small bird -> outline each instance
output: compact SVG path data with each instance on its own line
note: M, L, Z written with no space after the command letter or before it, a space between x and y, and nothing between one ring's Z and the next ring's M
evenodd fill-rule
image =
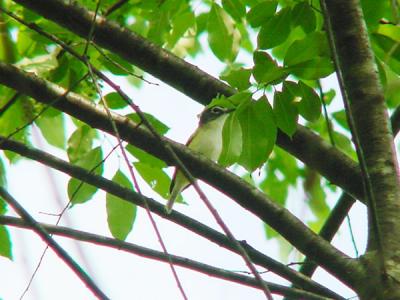
M233 108L227 108L219 106L211 106L213 107L208 107L199 115L199 125L195 132L191 136L186 144L188 148L204 155L215 162L218 159L222 150L222 129L228 114L234 110ZM170 196L166 206L166 211L170 214L173 204L180 193L190 185L189 180L185 177L183 173L176 168L170 187Z

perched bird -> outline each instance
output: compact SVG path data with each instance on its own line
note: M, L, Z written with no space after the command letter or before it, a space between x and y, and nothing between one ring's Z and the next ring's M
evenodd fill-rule
M218 106L211 106L213 107L208 107L200 114L199 121L199 125L195 132L191 136L186 144L188 148L204 155L215 162L218 159L222 150L222 131L224 123L229 113L235 109ZM189 181L182 172L176 169L170 187L170 196L166 206L167 212L170 212L176 199L183 190L189 186Z

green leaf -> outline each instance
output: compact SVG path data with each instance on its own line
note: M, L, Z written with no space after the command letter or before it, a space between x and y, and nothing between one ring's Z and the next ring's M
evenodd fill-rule
M400 92L399 94L400 86L400 76L392 71L389 67L385 66L383 66L383 71L385 75L386 79L386 83L384 86L384 90L386 101L390 109L391 108L397 108L400 104Z
M143 113L146 119L160 135L164 135L169 129L170 128L152 115L148 113ZM137 113L134 113L126 115L126 117L138 124L140 124L143 122L142 121L140 117ZM140 126L144 126L143 124Z
M222 75L219 77L223 80L227 81L231 86L236 88L240 91L246 90L247 89L251 86L250 82L250 78L252 71L253 70L249 69L239 68L241 69L231 70L226 75Z
M302 79L309 80L315 80L326 77L334 72L334 68L331 60L327 57L318 57L289 67L288 66L288 70L292 72L296 76Z
M374 31L379 24L379 20L383 18L390 19L391 19L392 15L391 17L390 1L363 0L361 0L361 6L363 11L364 19L365 20L367 25L370 32Z
M311 60L316 57L324 56L326 57L330 57L330 52L328 43L325 32L314 32L309 34L303 39L299 40L295 40L291 45L287 51L284 60L284 65L289 66L295 65L304 62Z
M247 20L253 28L254 27L258 27L262 25L268 21L275 13L278 3L277 1L271 0L266 0L268 1L263 1L257 4L250 9L246 16Z
M240 22L241 22L241 19L245 16L246 12L246 10L245 5L240 1L242 0L222 0L222 5L223 7L226 11L235 21Z
M303 184L304 189L309 200L308 202L313 213L318 219L325 219L328 214L330 210L326 202L326 196L324 191L321 186L321 176L314 170L307 168L305 170L305 180Z
M90 127L86 125L81 125L83 126L77 128L73 133L68 140L67 154L70 162L75 164L82 157L86 155L92 148L93 141L97 135L96 131Z
M285 88L282 92L276 91L274 95L274 102L273 109L275 116L276 121L279 128L290 137L296 132L297 126L298 112L294 102L295 96L286 89Z
M148 165L158 168L162 168L167 167L167 164L163 161L152 155L132 145L128 144L126 148L130 154L134 156L139 161Z
M6 170L2 159L0 156L0 186L4 187L5 188L7 187L7 183ZM2 213L1 209L1 205L0 208L0 214Z
M102 55L98 56L100 57L95 58L91 56L91 60L95 61L95 66L99 69L108 71L115 75L125 76L131 74L129 73L134 71L134 70L133 66L125 60L120 57L119 56L112 53L107 52L105 53L107 57L105 57Z
M253 70L253 75L257 82L264 84L275 84L280 83L283 79L287 77L288 74L285 69L278 66L276 61L272 59L272 58L268 53L260 51L256 51L253 56L254 65Z
M338 124L344 128L344 129L349 130L349 126L348 126L346 114L345 110L341 110L341 111L334 112L332 115L334 119Z
M53 53L43 55L39 55L32 58L29 58L25 57L17 63L15 65L23 70L27 72L34 73L37 75L42 75L54 69L58 66L58 61L56 57L59 51L59 50L55 51L51 52Z
M107 104L107 106L111 109L120 109L125 107L128 105L126 101L121 97L119 93L115 92L110 92L112 93L107 94L104 98Z
M2 256L10 259L11 261L12 259L12 245L9 233L6 227L2 225L0 225L0 256Z
M137 206L131 203L113 195L114 194L106 193L106 200L107 218L108 226L112 235L116 238L121 240L125 240L127 236L131 231L136 217ZM133 189L132 185L127 177L118 169L112 180L122 186L131 190Z
M144 180L146 181L149 186L163 198L167 198L169 194L170 179L166 173L160 168L149 165L145 163L139 162L135 162L134 165L136 169Z
M292 26L294 27L299 26L303 29L305 33L309 33L316 29L316 17L314 11L314 9L310 6L308 2L304 1L300 2L295 5L292 11L291 18Z
M287 184L289 183L284 180L279 180L275 174L275 172L268 172L267 175L266 179L260 184L260 187L268 196L269 197L274 200L274 202L278 203L283 206L285 203L287 198L289 185Z
M263 25L260 30L257 38L258 48L263 49L269 49L277 46L281 44L288 38L290 31L290 21L291 15L289 6L281 9L277 14L270 18L268 22Z
M65 129L64 117L61 112L49 107L39 118L35 120L35 123L39 128L43 136L49 144L61 149L65 149L66 142ZM55 114L52 112L56 112Z
M195 16L193 12L191 11L186 11L186 12L176 15L172 20L172 30L170 35L168 38L168 47L171 48L179 41L190 28L195 28L196 22Z
M370 35L373 49L376 55L382 62L388 66L395 72L400 75L400 52L399 41L396 41L386 35L374 33Z
M242 136L243 140L242 145L242 152L238 162L249 171L253 171L262 165L268 158L274 146L276 140L277 130L271 106L264 95L257 101L247 101L242 103L235 112L239 120L242 131Z
M148 30L147 38L156 44L160 46L164 44L166 40L167 35L171 28L170 23L169 15L168 11L162 10L154 10L154 13L150 21L149 32Z
M32 108L28 99L24 96L20 96L18 100L14 102L0 118L0 134L4 136L8 136L12 133L12 139L23 142L24 144L28 143L28 137L29 127L24 127L31 121L33 113ZM5 154L11 163L15 163L20 156L14 152L10 151L4 151ZM4 93L4 89L2 95L6 99L11 99L13 93Z
M83 203L91 199L96 192L98 188L92 185L83 182L75 178L71 178L68 183L68 197L72 204L78 204ZM103 161L102 163L103 154L101 148L97 147L84 155L80 159L76 161L75 165L79 166L89 171L93 174L97 175L101 175L103 171Z
M242 135L240 123L235 113L231 113L227 118L224 125L222 135L223 142L223 146L222 151L218 160L219 164L223 166L229 166L238 161L242 151Z
M213 4L210 11L208 21L207 27L208 33L208 41L211 49L218 59L222 61L234 61L238 53L239 48L240 44L240 35L239 31L235 28L235 24L231 18L221 7L216 4Z
M301 81L298 82L299 91L301 94L301 100L299 103L298 108L300 115L310 122L314 122L318 120L321 114L321 103L320 99L315 90L310 87Z

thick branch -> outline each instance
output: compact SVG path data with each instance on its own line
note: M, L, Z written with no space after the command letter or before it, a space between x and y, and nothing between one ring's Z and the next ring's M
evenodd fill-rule
M330 20L332 34L336 47L338 66L343 77L344 86L348 97L348 113L354 127L353 135L357 137L362 156L365 161L367 173L372 186L372 193L376 201L378 223L381 228L382 240L385 244L384 248L391 252L400 248L400 236L393 240L393 233L400 231L400 217L397 213L400 208L400 192L398 168L386 105L382 88L380 84L372 51L370 45L360 6L358 1L325 1L327 9L327 16ZM348 12L343 15L343 11Z
M142 37L99 16L96 21L96 28L94 38L94 42L115 53L197 101L203 104L207 104L218 94L229 96L234 94L235 90L213 77L169 52L153 44ZM336 149L329 146L321 138L302 126L298 126L297 134L291 139L281 132L278 136L277 144L311 167L317 170L332 183L341 187L358 199L363 199L363 192L358 168L355 162ZM79 35L86 38L89 32L93 18L92 13L76 5L71 5L59 0L44 0L40 1L14 0L18 3L27 7Z
M237 176L205 158L193 154L186 148L165 138L165 142L170 144L188 168L193 175L200 178L218 188L231 198L250 211L272 227L297 248L331 272L341 278L351 286L352 278L358 273L353 270L350 275L349 269L352 262L342 253L338 251L325 241L319 237L288 211L267 198L264 194ZM110 124L107 114L102 107L98 107L94 104L75 94L71 93L64 97L64 89L49 83L31 74L25 73L10 65L0 63L0 81L9 87L14 88L30 96L43 103L51 104L58 109L75 117L94 127L114 135L114 131ZM130 143L166 161L171 162L159 140L155 139L150 133L128 119L116 114L112 114L121 138ZM54 103L55 98L60 100Z
M90 276L82 269L78 263L76 263L66 250L64 250L40 224L21 206L17 200L12 197L1 185L0 187L0 197L13 208L18 215L20 215L23 220L27 225L31 229L51 248L54 252L77 276L86 286L97 298L106 300L109 299L101 290L96 284Z
M176 255L171 255L168 257L162 252L119 240L82 231L72 229L67 227L50 225L48 224L40 223L40 226L50 233L72 239L91 243L112 248L118 250L141 256L146 258L168 263L170 258L175 265L176 265L202 273L211 276L255 288L260 288L258 283L254 278L223 269L219 268ZM268 285L273 293L289 297L289 299L299 299L322 300L327 298L309 292L298 289L294 289L273 283L267 282ZM32 229L26 222L18 218L7 216L0 216L0 224L5 225L13 226L21 228ZM345 299L341 297L335 299Z
M377 69L370 43L359 0L322 0L321 4L325 16L333 54L337 67L337 71L343 87L345 105L349 123L355 143L363 176L363 182L366 192L366 198L368 203L369 221L368 251L376 251L377 255L370 266L374 265L376 272L370 272L369 280L376 280L377 284L381 284L381 274L393 276L399 282L398 264L400 263L400 256L398 252L400 245L400 216L398 212L400 208L400 197L399 172L389 120L383 92L377 73ZM394 286L385 286L387 294L400 296L398 284ZM371 298L369 287L374 288L374 283L360 289ZM385 284L390 284L388 280L384 280Z
M144 202L141 196L133 191L122 187L115 183L100 176L95 175L80 167L72 165L51 155L39 150L30 148L20 143L5 139L0 136L0 149L9 150L31 159L35 160L83 181L98 187L109 193L140 206L144 206ZM227 237L211 228L174 210L171 214L166 213L163 205L150 198L145 198L148 204L150 209L157 214L178 224L206 238L222 247L237 253L237 249L230 241ZM306 277L267 256L256 250L246 243L242 243L243 248L247 251L253 262L262 266L272 271L294 283L299 287L327 295L335 298L338 296L325 288L313 282Z

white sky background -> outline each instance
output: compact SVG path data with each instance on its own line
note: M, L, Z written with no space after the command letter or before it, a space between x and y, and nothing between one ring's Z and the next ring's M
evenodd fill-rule
M111 299L181 299L168 265L112 249L80 242L86 263L81 264ZM39 163L24 160L8 169L8 190L38 221L54 223L57 218L39 212L59 213L61 209L56 203L54 189L60 194L64 205L68 202L66 188L69 177L55 171L50 171L56 182L56 187L50 183L48 172ZM122 85L143 111L152 113L171 128L167 136L183 144L197 126L197 115L203 107L161 82L159 86L145 85L139 90ZM13 243L14 262L0 257L0 299L19 299L44 249L44 244L33 233L9 227ZM241 258L174 224L154 215L170 253L184 256L231 270L247 270ZM92 294L68 267L49 250L31 287L24 299L94 299ZM259 220L222 195L203 184L204 190L238 240L245 240L257 249L279 260L279 248L275 241L266 241L263 225ZM178 267L180 278L189 299L266 299L261 291L234 283L212 278L208 276ZM83 205L78 205L66 212L66 216L72 223L74 228L104 235L111 236L107 228L104 192L99 191L92 200ZM137 219L127 241L155 249L160 249L157 239L143 208L138 208ZM176 209L219 230L212 218L193 190L189 188L183 194L190 206L176 205ZM365 208L361 205L355 204L350 216L356 238L361 254L365 245L365 234L367 227L365 220ZM217 77L223 66L214 56L207 52L195 58L195 65ZM318 281L326 284L345 297L355 296L352 292L324 272L318 271L314 277ZM334 244L349 255L354 256L354 251L346 225L342 227L341 233L334 239ZM292 192L290 196L291 210L301 216L307 215L305 207L305 194ZM104 176L110 178L119 166L124 166L123 158L114 156L108 161ZM82 259L75 245L65 238L55 238L79 263ZM99 142L103 145L117 144L114 138L101 136ZM159 200L164 201L148 188L143 188L144 194ZM45 150L54 153L60 157L66 158L62 152L47 145ZM263 278L279 283L285 282L269 274L263 274ZM329 195L329 202L332 207L338 195ZM325 85L333 85L333 80L325 80ZM336 99L336 107L342 104ZM147 78L157 83L157 79ZM34 144L39 140L35 137ZM296 261L296 255L291 262Z

